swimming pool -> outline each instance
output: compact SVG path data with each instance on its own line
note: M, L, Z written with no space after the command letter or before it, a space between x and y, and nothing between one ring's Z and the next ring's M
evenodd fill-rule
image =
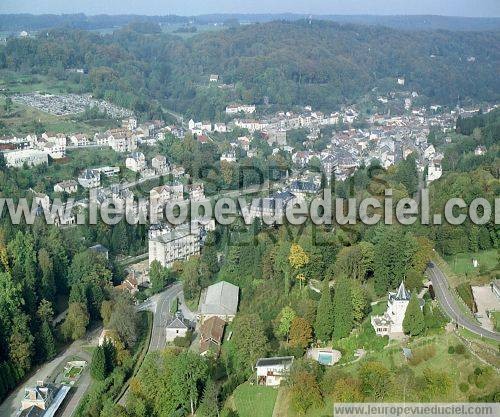
M321 364L324 365L331 365L333 361L333 353L329 352L319 352L317 361Z

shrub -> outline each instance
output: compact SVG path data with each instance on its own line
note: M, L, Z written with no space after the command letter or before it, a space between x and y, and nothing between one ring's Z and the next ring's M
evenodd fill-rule
M455 348L455 353L460 354L464 354L466 351L465 346L462 344L458 344Z
M448 352L449 354L453 354L455 353L455 349L454 346L449 346L448 348Z
M466 393L469 389L469 385L466 383L460 383L459 385L459 389L462 393Z
M408 361L412 366L416 366L422 362L426 361L430 359L436 355L436 350L435 345L427 345L414 350L413 349L412 356Z
M472 312L475 313L477 312L477 308L474 299L472 291L470 284L466 283L462 283L456 287L457 292L460 297L465 303Z

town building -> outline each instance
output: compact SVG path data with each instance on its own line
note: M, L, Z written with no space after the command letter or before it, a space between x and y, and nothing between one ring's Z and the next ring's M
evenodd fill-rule
M185 337L190 327L186 323L181 313L177 312L173 318L169 321L166 327L166 342L173 342L177 337L181 338Z
M78 185L77 181L73 180L67 180L55 184L54 187L54 192L56 192L70 194L76 193L78 189Z
M26 387L21 403L20 411L14 415L21 417L54 417L65 399L71 387L69 386L62 386L58 387L52 384L45 384L44 381L37 381L37 385L34 387Z
M204 186L204 184L200 182L201 183L194 183L187 186L187 190L189 194L189 199L192 201L200 201L205 199Z
M175 228L166 228L158 230L150 230L148 248L149 260L149 264L156 260L164 267L172 267L175 260L184 260L194 255L199 255L201 248L201 243L200 234L198 229L191 230L191 226L188 224L179 226Z
M372 316L371 323L377 335L383 336L387 335L390 337L396 337L403 334L403 322L410 299L410 292L405 289L404 282L402 282L396 292L389 292L386 312L380 316ZM423 300L421 300L421 308L423 308Z
M96 188L100 186L100 172L96 170L86 169L79 175L78 179L78 183L84 188Z
M251 114L255 113L256 109L256 105L242 105L234 104L226 107L226 114L231 115L237 114L241 112L247 114Z
M22 168L25 164L29 167L36 166L43 164L48 164L48 153L40 150L30 149L26 149L24 150L20 150L8 151L4 152L4 156L7 167Z
M225 153L223 153L220 158L220 162L226 162L233 163L237 161L235 153L229 152Z
M87 136L84 134L77 134L70 136L70 141L72 145L72 146L79 147L83 147L87 146L89 142L88 141Z
M169 165L167 159L164 155L158 155L151 159L151 165L152 167L158 175L168 173L169 167Z
M260 385L275 387L280 385L283 380L288 376L294 360L294 356L288 356L284 357L261 358L257 361L256 368L257 384Z
M178 182L173 183L155 187L150 190L150 202L151 206L157 206L160 210L168 203L182 201L183 199L184 188L182 183Z
M102 256L106 259L109 259L109 250L104 246L100 244L96 244L96 245L89 247L89 251L90 251L95 254Z
M146 161L145 156L142 152L134 152L128 156L126 159L125 164L128 169L134 172L139 172L143 171L146 167L147 165Z
M199 312L201 323L212 317L218 317L227 322L231 322L234 318L237 311L239 299L239 287L226 281L221 281L206 288L203 292L200 301L200 310Z
M427 184L429 184L434 181L442 177L443 172L442 170L441 161L437 159L434 159L429 163L427 171Z
M218 356L222 342L223 338L224 330L226 322L222 319L216 316L209 318L202 323L200 327L200 355L204 356L209 355Z

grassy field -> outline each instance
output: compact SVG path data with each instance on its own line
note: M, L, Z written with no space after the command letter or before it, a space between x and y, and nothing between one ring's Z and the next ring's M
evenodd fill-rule
M59 80L43 75L21 74L21 73L9 70L0 70L0 91L6 91L10 93L22 93L35 92L37 91L43 93L67 93L72 92L79 93L81 89L79 85L68 80Z
M252 385L245 383L238 387L228 401L228 407L237 412L239 417L272 417L275 403L278 394L278 390L268 387Z
M490 249L492 250L482 251L475 253L462 253L445 259L454 273L461 276L469 278L474 278L494 270L499 266L499 253L497 249ZM479 268L473 268L472 259L477 259L479 263Z
M496 331L500 331L500 311L496 311L492 313L492 318L494 323L495 329Z
M485 368L484 364L476 359L467 348L464 354L448 353L449 346L455 347L463 342L453 334L441 334L417 339L406 344L395 341L391 342L386 348L376 352L370 352L364 360L341 368L356 377L359 364L366 360L373 360L382 362L389 369L394 369L403 366L409 366L414 373L416 377L421 376L426 368L447 372L453 382L450 391L442 401L462 402L468 402L470 395L483 395L492 391L492 389L500 384L500 376L494 372L489 383L483 390L468 382L470 375L474 373L476 367ZM286 387L281 387L279 395L277 399L274 417L300 417L291 406L290 396ZM410 364L404 357L401 350L403 346L411 348L414 353L430 345L435 352L434 356L415 365ZM321 417L332 414L334 400L327 396L324 400L324 406L320 408L307 410L306 417ZM464 393L459 388L459 384L467 384L468 390Z

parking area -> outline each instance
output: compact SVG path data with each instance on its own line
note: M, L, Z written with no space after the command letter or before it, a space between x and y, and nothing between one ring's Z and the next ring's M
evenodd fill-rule
M492 290L490 285L486 285L484 286L472 286L472 290L473 294L478 310L476 316L484 328L489 330L493 330L494 326L492 320L488 316L488 312L496 311L500 311L500 300L495 294Z

